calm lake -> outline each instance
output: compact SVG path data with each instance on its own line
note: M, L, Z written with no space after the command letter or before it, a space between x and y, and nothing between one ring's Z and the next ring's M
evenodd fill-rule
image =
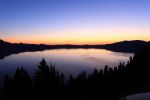
M36 67L43 57L48 62L46 63L51 63L55 64L55 65L58 70L66 75L72 74L75 76L81 72L84 71L90 72L94 70L92 69L99 69L104 68L105 65L109 65L111 67L117 66L119 63L120 62L127 62L130 56L133 56L133 53L125 53L113 52L108 50L102 49L52 49L54 50L50 50L31 52L26 52L17 54L13 54L4 58L0 60L0 72L2 75L8 73L8 74L12 74L14 73L16 68L19 67L23 66L30 74L33 74L35 71Z

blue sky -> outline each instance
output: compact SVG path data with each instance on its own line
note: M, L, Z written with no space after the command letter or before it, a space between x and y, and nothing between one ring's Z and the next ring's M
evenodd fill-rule
M135 39L150 40L150 5L150 0L0 0L0 37L9 41L16 42L25 42L42 43L53 44L66 43L70 42L79 44L102 43L112 42L116 41L125 40L131 40Z

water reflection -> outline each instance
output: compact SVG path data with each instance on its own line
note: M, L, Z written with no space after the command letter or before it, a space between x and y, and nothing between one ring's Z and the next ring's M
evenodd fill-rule
M116 65L121 61L122 63L122 61L126 62L128 60L129 56L133 56L133 54L131 53L124 53L114 52L103 49L54 49L52 50L41 51L31 52L26 52L18 54L14 54L9 56L4 59L0 60L0 70L1 74L7 73L11 73L10 74L15 71L16 67L20 67L21 66L25 67L31 74L34 73L35 68L39 62L43 58L45 58L47 62L51 62L55 64L59 71L64 73L66 75L71 74L76 75L81 72L84 71L90 72L95 68L99 69L104 68L104 67L106 64L112 67Z

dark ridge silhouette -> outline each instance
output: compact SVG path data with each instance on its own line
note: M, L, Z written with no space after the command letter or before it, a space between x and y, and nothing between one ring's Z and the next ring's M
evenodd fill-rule
M35 100L118 100L123 97L127 95L142 92L150 92L150 46L141 50L137 53L135 55L133 58L131 56L127 64L121 63L117 66L113 68L110 68L110 67L106 65L104 69L99 70L95 69L91 74L86 74L86 72L83 72L76 77L73 77L71 74L68 81L64 79L64 75L59 73L53 64L48 65L44 59L40 62L36 69L34 77L31 79L27 72L21 67L22 68L17 68L15 73L13 77L11 77L7 75L5 76L3 93L1 95L2 100L30 100L28 99Z
M130 52L135 53L144 48L145 47L149 46L150 44L150 42L146 42L141 40L136 40L132 41L123 41L110 44L105 45L104 48L115 51L120 52L120 51L123 52Z
M124 41L110 44L102 45L68 45L70 44L62 45L50 45L38 44L40 45L36 44L30 44L16 43L12 43L6 42L2 40L0 40L0 59L4 59L3 58L12 54L14 54L24 52L41 51L49 49L72 49L81 48L88 49L92 48L99 49L107 49L113 51L120 52L124 52L135 53L139 51L140 50L145 47L150 46L150 42L141 41L141 40L128 41Z
M10 45L12 43L6 42L0 39L0 46Z
M48 49L48 45L44 45L40 44L40 45L33 44L29 44L17 43L19 44L15 43L12 43L6 42L2 40L0 42L0 59L4 59L3 58L12 54L13 54L29 51L41 51L47 49Z

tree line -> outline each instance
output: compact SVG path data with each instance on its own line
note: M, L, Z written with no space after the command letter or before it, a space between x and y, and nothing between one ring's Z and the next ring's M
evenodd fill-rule
M122 62L118 66L111 68L110 67L106 65L104 69L99 70L95 69L92 73L88 74L85 72L80 73L77 77L72 77L74 76L70 75L69 80L66 80L63 74L59 73L54 64L50 63L49 66L43 58L41 62L40 62L36 69L35 74L32 78L28 73L23 67L19 68L17 68L15 74L12 76L6 75L4 79L4 82L1 95L1 99L4 100L30 100L28 99L37 100L118 100L122 97L126 95L138 92L150 91L150 58L149 60L150 54L150 47L148 47L138 52L134 57L130 57L128 62L126 64Z

